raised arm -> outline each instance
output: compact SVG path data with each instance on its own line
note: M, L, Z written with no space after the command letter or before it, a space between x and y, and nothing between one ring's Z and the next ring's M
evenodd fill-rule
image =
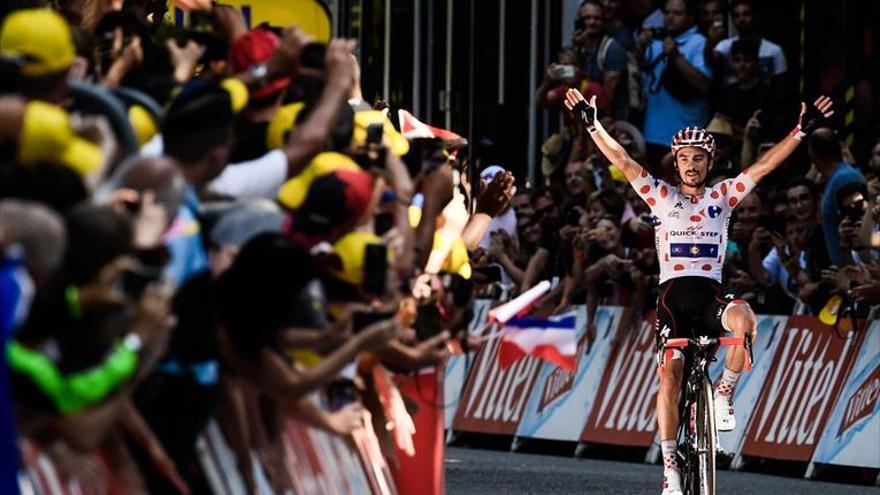
M583 95L576 89L569 89L566 94L565 103L566 108L574 113L584 124L590 136L603 154L610 162L621 170L629 181L635 180L642 171L641 165L631 158L623 147L612 137L606 131L597 118L597 109L595 105L595 94L588 104Z
M756 183L781 165L796 148L804 137L822 125L823 121L834 114L832 99L823 95L816 99L810 107L803 103L797 124L788 136L774 146L752 165L746 171Z

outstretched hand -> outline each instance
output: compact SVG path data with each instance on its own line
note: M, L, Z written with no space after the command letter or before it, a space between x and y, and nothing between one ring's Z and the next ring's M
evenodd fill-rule
M573 112L584 124L588 130L592 132L595 128L595 122L597 118L597 109L595 104L596 96L592 95L589 104L579 90L572 88L566 92L564 104L568 110Z
M825 120L831 117L834 113L833 102L829 97L822 95L815 100L812 105L808 105L802 102L801 110L797 127L795 129L794 134L799 139L809 134L823 124Z

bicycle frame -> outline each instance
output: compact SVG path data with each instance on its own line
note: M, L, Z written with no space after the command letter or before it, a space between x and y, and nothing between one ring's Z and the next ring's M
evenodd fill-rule
M685 494L715 495L715 459L717 440L717 432L715 423L712 385L709 376L709 364L716 360L715 353L719 345L733 346L742 344L747 351L745 369L750 369L753 361L750 338L726 337L714 338L702 336L691 339L687 338L665 339L661 344L661 351L665 362L666 350L672 348L685 349L684 368L680 400L679 419L678 449L681 469L682 489Z

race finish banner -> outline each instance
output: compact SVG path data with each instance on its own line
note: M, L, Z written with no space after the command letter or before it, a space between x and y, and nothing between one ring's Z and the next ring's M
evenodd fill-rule
M804 462L810 460L855 360L855 356L865 337L865 332L850 332L840 336L835 329L824 325L815 318L806 316L792 316L780 338L772 361L773 365L751 418L742 447L741 455Z
M612 349L598 388L598 393L580 437L582 442L641 447L647 447L651 445L656 429L656 416L655 405L659 382L656 357L654 330L655 314L652 310L644 318L636 330L618 328L620 337Z
M867 331L867 335L861 346L848 380L825 428L812 460L812 464L827 464L880 469L880 342L880 321L874 321ZM812 466L807 475L811 474Z
M576 374L572 374L550 363L543 363L534 389L526 405L525 412L516 432L517 437L570 441L575 442L579 441L579 431L571 425L583 425L599 391L599 383L608 361L622 311L620 307L599 307L596 312L595 323L596 327L595 340L587 351L587 326L588 316L584 305L576 307L576 327L578 338L578 362Z
M501 342L500 336L486 341L474 356L472 366L452 424L453 430L503 435L514 435L524 410L525 404L531 393L543 361L531 356L523 358L504 370L500 369L497 357Z

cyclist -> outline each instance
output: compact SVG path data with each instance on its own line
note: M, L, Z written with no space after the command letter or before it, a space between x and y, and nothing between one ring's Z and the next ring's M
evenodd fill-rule
M812 106L802 105L797 125L789 135L736 177L709 187L704 184L712 164L715 145L712 135L702 128L689 127L675 133L671 147L680 185L674 186L655 178L627 154L623 147L606 132L597 118L594 96L588 104L579 90L571 89L566 94L566 107L582 120L590 136L609 161L623 172L630 184L650 207L654 218L656 248L661 268L656 328L658 338L694 337L695 329L703 335L718 336L722 329L741 337L747 334L755 337L756 317L744 300L726 300L721 293L722 269L728 237L728 221L733 210L761 179L778 167L797 147L802 139L833 113L831 100L823 95ZM660 386L657 399L657 414L664 465L664 495L682 494L677 461L678 402L683 374L683 354L677 349L663 357L660 375ZM741 347L731 347L727 354L725 370L714 394L717 430L731 431L735 426L731 396L745 361L745 350Z

